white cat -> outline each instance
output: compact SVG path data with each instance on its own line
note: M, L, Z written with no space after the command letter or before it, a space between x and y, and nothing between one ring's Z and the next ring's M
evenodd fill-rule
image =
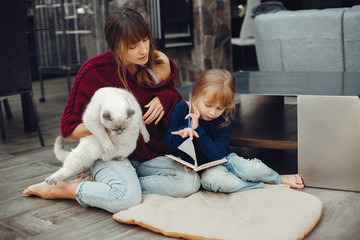
M109 161L113 159L120 160L129 156L135 150L138 137L140 132L143 137L145 142L149 142L150 136L143 122L141 109L135 97L129 92L123 89L108 87L104 87L96 91L85 110L83 117L83 122L86 127L92 134L80 139L78 146L70 152L65 151L62 137L57 137L54 144L54 152L57 158L63 162L63 167L44 180L48 183L55 185L59 181L81 172L90 167L98 159L102 159L105 161Z

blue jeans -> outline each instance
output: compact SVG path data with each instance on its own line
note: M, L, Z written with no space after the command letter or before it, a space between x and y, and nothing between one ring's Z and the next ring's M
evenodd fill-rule
M260 188L264 187L264 183L275 184L281 184L281 179L278 173L273 170L267 166L258 159L245 159L232 152L226 157L227 161L226 163L207 169L201 173L201 178L202 186L206 189L210 191L227 193L238 192L250 189Z
M180 164L168 158L162 156L144 162L125 159L121 161L115 161L105 162L102 160L97 160L92 167L91 170L96 182L89 182L87 181L80 183L76 191L77 197L77 201L82 205L96 207L115 213L119 211L127 209L132 206L140 204L142 200L142 194L159 194L177 197L185 197L193 193L197 192L200 187L200 177L195 173L186 169Z

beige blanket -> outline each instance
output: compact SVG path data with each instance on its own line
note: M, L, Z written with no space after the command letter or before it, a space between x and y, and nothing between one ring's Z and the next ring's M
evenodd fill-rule
M314 196L300 191L284 188L264 188L229 194L201 191L186 198L175 198L157 195L144 195L142 204L117 213L112 216L117 221L129 224L135 224L167 236L178 237L189 239L223 239L246 240L267 239L282 240L301 239L312 230L319 220L322 212L322 202Z

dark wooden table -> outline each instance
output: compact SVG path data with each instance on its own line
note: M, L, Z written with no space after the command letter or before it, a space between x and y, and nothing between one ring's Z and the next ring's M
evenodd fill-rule
M360 72L257 72L237 72L233 73L236 80L236 92L238 100L236 110L232 132L229 143L230 146L235 146L259 148L291 150L297 150L298 146L298 138L297 131L298 127L297 116L297 104L284 104L284 97L296 97L300 95L339 96L357 96L360 92ZM193 85L179 88L177 89L186 99L191 90Z

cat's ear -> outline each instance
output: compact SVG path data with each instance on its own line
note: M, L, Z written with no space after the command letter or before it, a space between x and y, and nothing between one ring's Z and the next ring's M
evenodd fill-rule
M134 110L129 108L128 110L127 108L127 118L128 118L132 117L135 113L135 111Z
M106 111L104 111L102 115L102 117L106 120L111 120L111 116L110 112Z

